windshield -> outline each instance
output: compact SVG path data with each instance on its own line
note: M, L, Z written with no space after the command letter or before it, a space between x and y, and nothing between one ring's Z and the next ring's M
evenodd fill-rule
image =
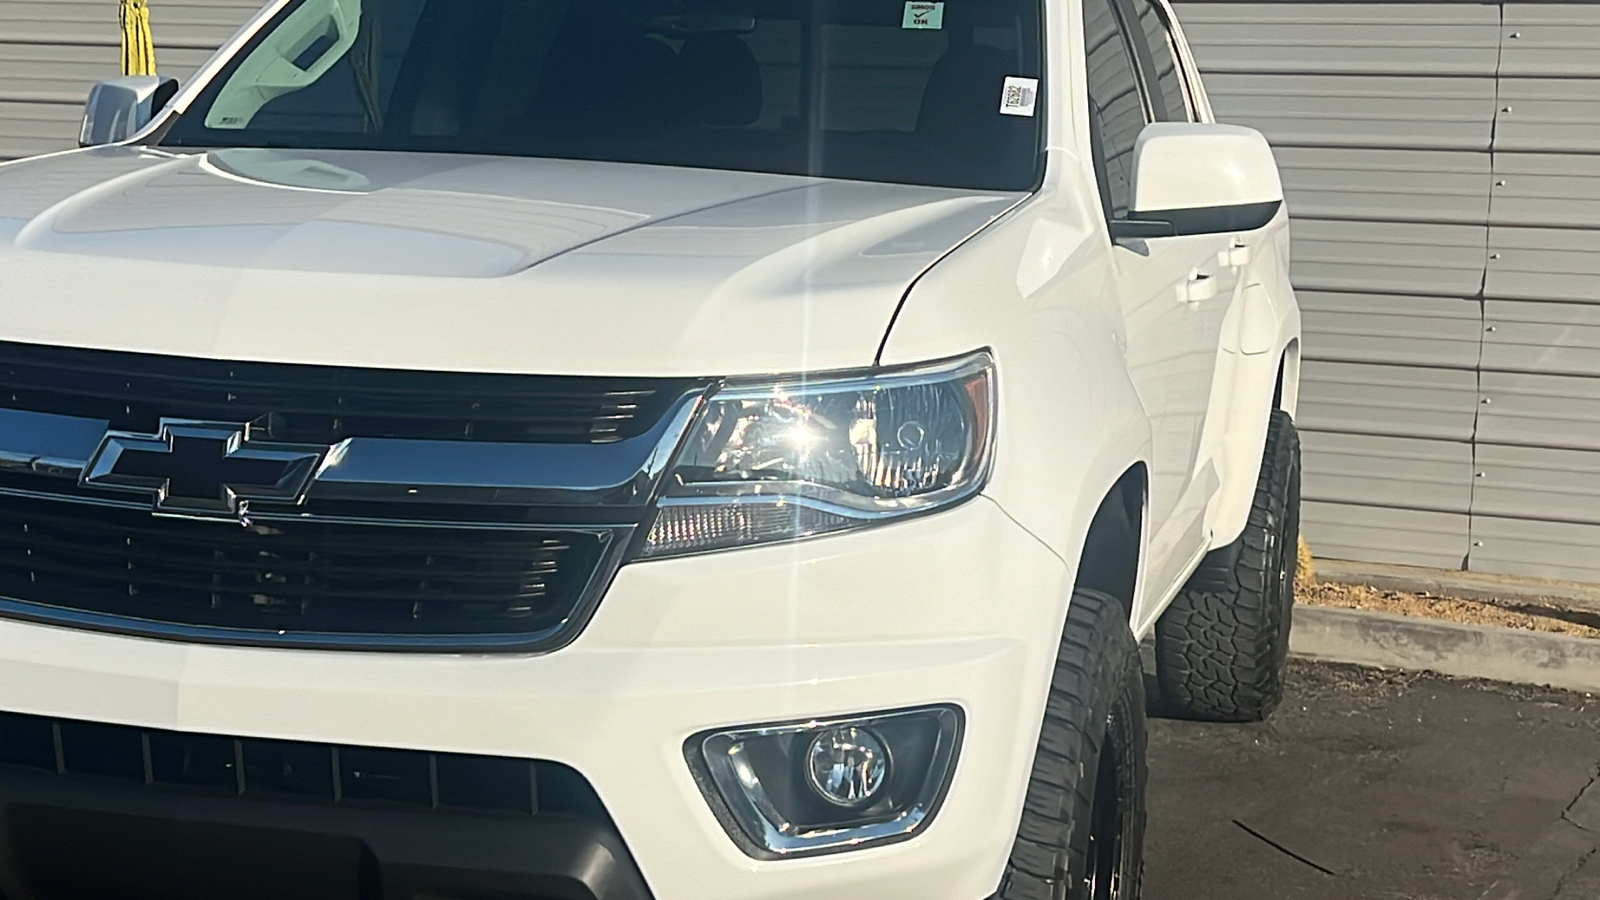
M263 147L432 151L617 161L1001 190L1031 190L1040 179L1042 123L1039 0L405 0L299 0L288 5L227 64L160 140L165 147Z

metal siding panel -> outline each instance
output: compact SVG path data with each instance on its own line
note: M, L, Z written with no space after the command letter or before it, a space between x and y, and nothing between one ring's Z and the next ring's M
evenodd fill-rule
M56 104L7 102L0 99L0 160L11 159L45 153L63 149L62 134L76 135L82 115L81 108Z
M1285 147L1276 150L1291 215L1297 217L1457 223L1480 225L1486 220L1489 208L1490 160L1488 154L1471 152L1411 151Z
M1600 378L1512 373L1486 371L1481 374L1483 398L1478 427L1478 443L1600 451Z
M1503 153L1495 153L1491 223L1500 226L1555 227L1600 229L1600 155Z
M1417 75L1494 75L1499 43L1499 17L1494 6L1477 4L1357 3L1208 3L1189 2L1178 5L1180 18L1202 68L1212 72L1280 74L1287 73L1335 73L1368 74L1378 71Z
M1600 8L1591 3L1571 3L1541 4L1516 2L1504 5L1506 39L1503 50L1501 70L1503 75L1545 77L1557 76L1580 77L1600 77Z
M1302 429L1345 433L1466 442L1471 440L1477 408L1477 375L1471 371L1402 366L1337 363L1308 360L1303 367L1299 419Z
M1499 115L1491 207L1490 255L1486 283L1483 397L1473 523L1472 570L1509 574L1600 581L1600 304L1600 208L1600 6L1579 3L1507 4Z
M107 4L98 0L5 0L0 6L0 34L8 41L49 41L67 43L90 41L116 42L120 33L115 8L107 9Z
M41 41L65 44L94 43L117 47L120 36L116 6L108 0L5 0L0 5L0 33L4 40ZM190 47L201 46L216 47L265 4L248 0L198 0L180 3L169 0L159 0L151 5L152 29L159 46Z
M1475 464L1477 477L1474 493L1474 513L1487 516L1600 525L1600 452L1479 445Z
M1485 296L1502 299L1559 300L1600 303L1600 234L1588 230L1495 226L1490 229L1489 242L1492 249L1485 284Z
M1465 514L1470 511L1472 496L1473 450L1467 442L1450 442L1305 431L1301 433L1305 457L1303 495L1307 501L1331 501L1377 507L1393 507Z
M1461 569L1469 547L1469 520L1467 515L1307 501L1302 510L1302 530L1315 552L1327 558L1384 563L1402 563L1448 569Z
M1496 99L1493 77L1465 78L1217 73L1204 79L1218 119L1258 128L1278 145L1488 151Z
M1600 582L1600 526L1507 519L1488 516L1474 516L1473 525L1471 570L1497 574L1518 575L1560 580Z
M1593 79L1545 79L1508 77L1501 80L1499 121L1496 129L1495 146L1498 150L1533 152L1600 152L1600 97Z
M1600 306L1586 304L1515 302L1490 300L1485 303L1484 368L1497 371L1580 376L1600 376Z
M1481 291L1487 234L1483 226L1301 219L1293 223L1292 276L1297 289L1360 292L1383 292L1454 297L1475 296Z
M116 47L79 45L74 46L8 43L0 41L0 99L81 105L87 97L88 86L105 77L119 65L119 55Z
M1600 8L1584 3L1509 3L1505 5L1506 37L1503 53L1502 113L1497 148L1504 151L1561 152L1600 152L1600 100L1595 79L1600 77Z
M1479 301L1469 299L1311 291L1297 292L1303 316L1304 352L1307 359L1330 361L1377 363L1405 362L1426 367L1475 369L1479 361L1481 340L1481 314Z

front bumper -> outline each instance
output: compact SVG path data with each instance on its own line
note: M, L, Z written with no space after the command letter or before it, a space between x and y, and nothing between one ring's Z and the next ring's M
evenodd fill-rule
M19 713L211 734L538 759L571 766L593 785L656 900L797 900L842 892L957 900L987 897L997 885L1015 833L1071 583L1072 569L984 497L950 512L878 529L795 544L633 565L623 568L587 630L571 647L545 656L451 656L321 652L185 645L0 621L0 709ZM741 852L708 807L683 759L684 740L704 729L938 704L956 704L966 713L966 733L949 796L930 827L910 842L808 859L759 862Z

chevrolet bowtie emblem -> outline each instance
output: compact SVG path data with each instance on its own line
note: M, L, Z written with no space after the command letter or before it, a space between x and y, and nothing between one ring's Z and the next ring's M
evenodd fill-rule
M240 518L248 500L300 504L329 449L325 446L282 444L252 440L248 425L164 419L156 435L108 431L83 474L83 486L150 495L157 513L215 518Z

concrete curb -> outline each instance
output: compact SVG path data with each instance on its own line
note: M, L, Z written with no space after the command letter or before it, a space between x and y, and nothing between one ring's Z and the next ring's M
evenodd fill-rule
M1365 611L1300 605L1295 607L1290 646L1292 655L1314 660L1413 670L1425 670L1453 676L1547 686L1588 693L1600 693L1600 640L1492 627L1468 625Z

